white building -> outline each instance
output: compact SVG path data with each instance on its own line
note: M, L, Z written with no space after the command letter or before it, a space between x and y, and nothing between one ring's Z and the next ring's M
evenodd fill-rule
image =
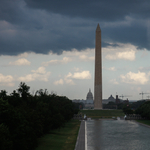
M94 104L93 95L90 89L89 90L88 94L87 92L86 100L81 99L83 100L77 99L71 100L75 103L83 103L85 108L91 109L94 108Z
M85 108L89 108L90 109L94 108L94 104L93 95L90 89L89 88L89 92L87 94L85 106Z
M83 100L78 99L77 101L77 99L73 100L71 100L75 103L83 103L85 108L88 109L93 109L94 107L94 100L93 95L90 89L89 90L88 94L87 92L86 100L81 99ZM108 99L104 99L102 100L102 104L108 104L110 102L114 102L115 104L116 100L111 94L110 97Z

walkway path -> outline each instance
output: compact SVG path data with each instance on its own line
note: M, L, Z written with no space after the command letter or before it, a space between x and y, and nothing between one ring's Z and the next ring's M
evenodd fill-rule
M85 121L81 121L81 123L78 136L76 144L75 150L85 150Z

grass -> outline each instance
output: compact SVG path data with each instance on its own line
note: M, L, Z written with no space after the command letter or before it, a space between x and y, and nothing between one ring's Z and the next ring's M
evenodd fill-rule
M86 116L94 119L103 118L109 118L115 117L119 116L117 117L122 116L124 116L124 114L122 110L82 110L80 111L83 115L86 114Z
M77 138L80 125L80 121L76 120L72 120L67 123L66 123L65 127L58 129L53 131L49 134L44 135L43 137L39 139L39 146L35 149L38 150L74 150Z
M150 126L150 120L136 120L137 122L145 124Z

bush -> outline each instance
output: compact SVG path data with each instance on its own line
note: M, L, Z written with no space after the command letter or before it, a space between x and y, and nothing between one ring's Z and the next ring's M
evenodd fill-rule
M10 135L8 127L2 123L1 125L0 123L0 150L12 150L13 143L11 139L11 135Z
M133 109L132 111L130 105L126 104L123 106L123 112L126 114L133 114Z
M66 97L60 96L54 95L56 94L49 95L47 91L47 90L38 90L34 96L29 93L29 89L31 88L24 83L19 84L18 94L15 90L11 95L6 95L7 91L1 91L0 96L0 150L34 150L37 145L37 139L43 135L44 134L49 133L50 130L56 129L62 127L68 121L73 118L74 112L74 106L71 100L70 100Z

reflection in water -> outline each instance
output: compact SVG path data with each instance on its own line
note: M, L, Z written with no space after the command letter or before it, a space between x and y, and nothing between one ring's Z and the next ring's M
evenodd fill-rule
M150 148L150 128L145 127L140 125L136 123L131 121L119 120L96 120L94 121L87 121L86 126L87 124L87 150L149 150Z

